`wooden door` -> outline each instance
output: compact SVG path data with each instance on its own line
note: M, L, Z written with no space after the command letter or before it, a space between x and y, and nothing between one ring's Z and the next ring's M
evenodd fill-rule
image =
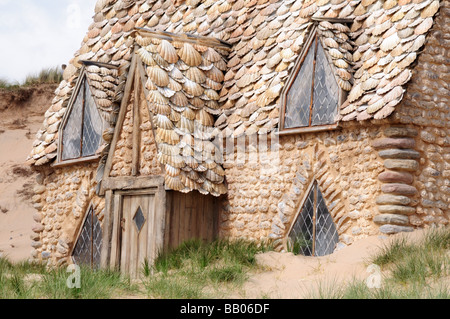
M140 195L124 195L122 199L122 217L120 223L121 227L120 266L122 272L129 275L134 278L138 277L141 273L145 261L147 260L151 266L158 253L157 237L161 236L160 232L160 228L157 223L155 201L155 194L142 194Z

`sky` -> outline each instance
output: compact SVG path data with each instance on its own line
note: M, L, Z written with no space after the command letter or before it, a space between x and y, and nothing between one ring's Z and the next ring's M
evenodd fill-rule
M27 75L39 73L43 69L67 64L81 46L82 41L88 30L89 25L93 22L94 9L96 0L0 0L0 78L13 82L23 82Z

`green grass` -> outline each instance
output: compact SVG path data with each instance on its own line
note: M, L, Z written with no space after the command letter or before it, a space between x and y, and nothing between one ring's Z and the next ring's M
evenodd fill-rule
M177 248L165 253L160 254L153 267L153 276L149 276L145 283L149 297L162 298L188 298L212 298L217 297L231 289L238 287L246 280L248 271L257 268L255 257L257 253L270 250L269 246L254 243L241 240L236 241L218 240L208 244L198 240L192 240L184 243Z
M377 264L382 271L382 284L380 288L368 288L365 281L354 279L348 284L337 284L328 289L322 289L319 285L319 292L312 296L315 298L367 299L450 299L450 227L427 230L422 240L415 242L409 240L405 237L401 237L380 248L379 252L368 260L368 264Z
M47 68L43 69L39 72L35 74L29 74L22 83L16 82L12 82L6 79L0 78L0 89L13 90L19 89L41 84L56 84L60 83L63 79L63 71L58 65L57 67Z
M47 299L107 299L124 294L130 294L138 292L138 287L132 283L129 279L122 276L117 272L106 270L93 271L89 268L81 267L80 271L81 275L80 288L68 288L67 281L71 273L67 272L65 268L47 270L44 265L25 262L14 264L6 259L0 258L0 299L36 299L40 298Z

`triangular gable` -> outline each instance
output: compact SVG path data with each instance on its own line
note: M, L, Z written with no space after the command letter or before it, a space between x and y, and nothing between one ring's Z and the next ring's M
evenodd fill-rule
M110 153L112 154L112 159L107 176L111 177L128 176L147 176L162 175L162 169L157 157L157 147L153 131L152 118L147 105L142 84L140 78L137 78L137 73L129 73L129 80L130 82L128 98L123 100L121 111L119 115L119 121L116 128L117 139L113 143Z
M340 47L338 43L339 39L331 37L335 33L317 24L312 27L307 40L281 93L281 103L280 130L282 134L286 133L323 130L335 128L338 124L337 117L340 107L346 96L346 90L350 89L351 74L352 70L350 66L351 55L344 46ZM344 31L346 27L342 25Z
M205 194L211 194L218 196L226 192L224 171L220 164L222 159L221 145L213 144L215 115L218 109L218 93L224 73L218 68L226 68L226 63L220 53L207 44L226 46L209 38L187 37L180 37L172 44L172 37L179 37L168 33L153 34L142 29L136 39L141 46L136 48L127 82L114 138L106 166L105 179L117 174L114 165L130 174L130 167L123 168L124 162L130 162L130 148L126 151L118 151L118 147L131 144L132 167L130 177L145 174L164 174L165 188L186 193L195 190ZM127 121L140 128L139 135L127 128ZM138 119L133 115L129 104L136 104L139 108ZM134 140L130 141L129 130L133 132ZM118 159L123 154L128 153L127 158Z

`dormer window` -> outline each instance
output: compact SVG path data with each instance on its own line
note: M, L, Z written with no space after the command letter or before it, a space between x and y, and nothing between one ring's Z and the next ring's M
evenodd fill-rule
M280 134L313 131L318 131L336 128L337 122L338 108L343 100L344 94L343 90L338 85L333 67L332 67L322 44L321 38L314 29L297 61L292 74L286 85L282 95L282 100L280 124Z
M60 133L62 135L60 156L61 162L67 161L86 160L96 157L96 152L100 145L101 141L103 126L103 122L90 89L86 75L83 72L71 101L69 104L68 116L64 119Z

